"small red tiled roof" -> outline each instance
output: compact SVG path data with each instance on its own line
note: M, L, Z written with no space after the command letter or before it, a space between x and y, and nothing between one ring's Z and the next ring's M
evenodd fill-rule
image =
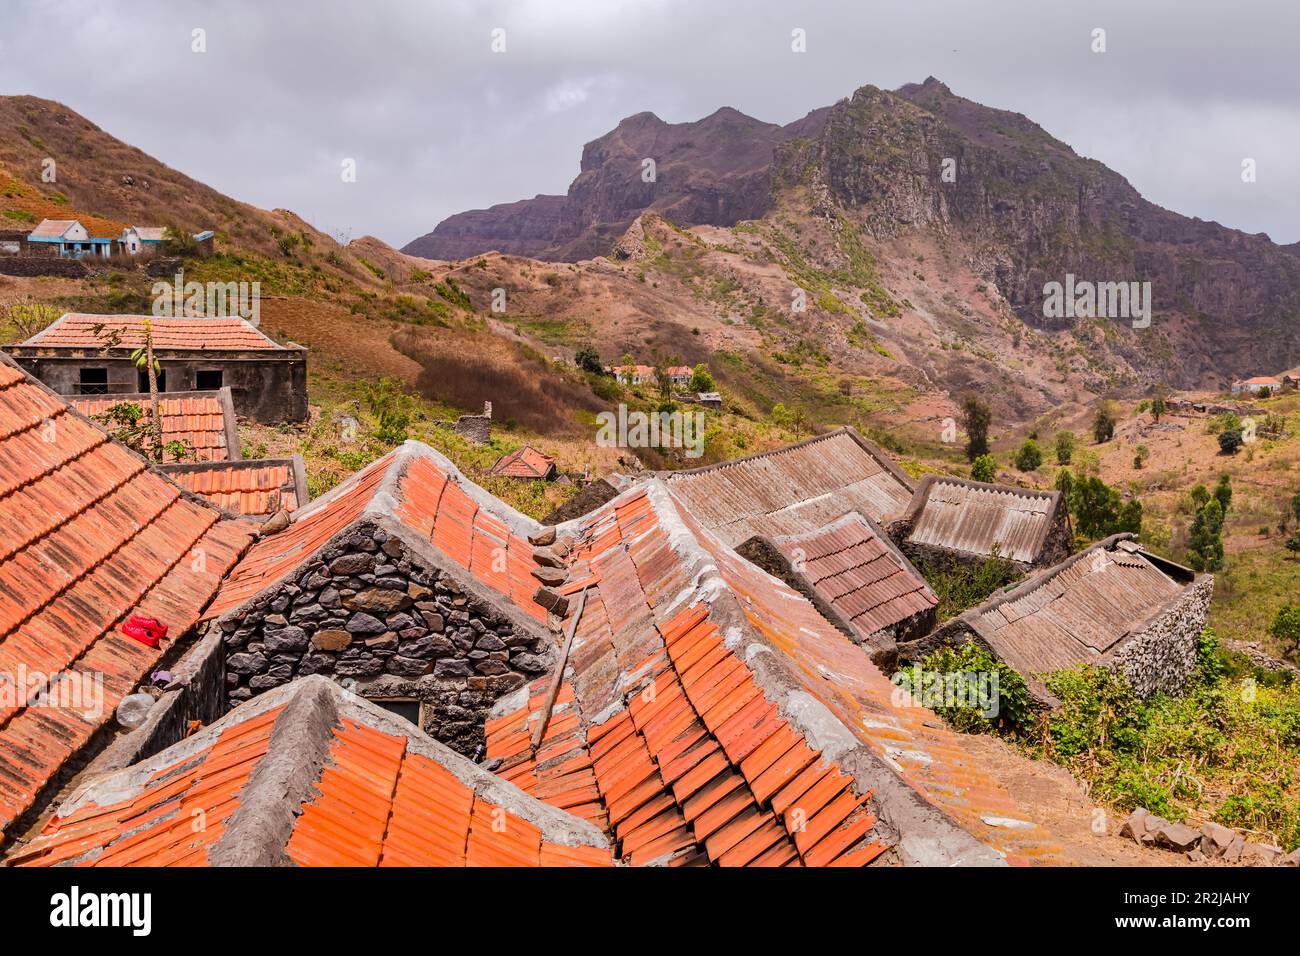
M84 785L51 819L40 836L11 853L9 862L21 865L158 866L212 865L387 866L611 866L611 852L598 829L529 796L374 705L352 696L324 677L312 676L271 691L198 734L137 765ZM205 826L193 826L200 813Z
M555 463L555 459L529 446L525 446L500 457L489 471L495 476L531 479L542 479L547 477Z
M861 638L868 639L883 630L936 606L938 601L932 589L884 534L857 513L851 513L840 520L809 534L774 539L773 543L808 583Z
M112 315L68 313L47 328L23 342L22 346L51 348L101 349L105 340L94 332L95 325L104 325L104 332L117 331L121 334L117 348L134 349L144 345L143 325L146 320L151 323L153 345L156 350L275 350L283 348L242 318L162 318L139 315Z
M535 565L526 535L542 530L539 524L492 497L467 479L448 459L422 443L409 441L295 514L288 529L257 542L229 575L206 615L213 618L230 613L291 575L339 534L367 516L394 518L472 576L537 620L546 621L546 610L532 600L539 582L530 574Z
M560 528L576 537L565 592L590 588L567 663L571 671L536 755L527 744L545 701L540 683L499 702L487 729L489 759L500 760L499 772L541 798L607 827L620 858L630 863L847 866L869 864L889 851L894 861L945 863L1058 861L1057 849L1045 831L1024 820L1012 801L936 716L900 692L847 637L829 625L802 595L740 558L672 499L658 479L634 487L594 513ZM932 808L922 822L902 806L919 797ZM989 825L985 818L1020 819L1016 830Z
M0 359L0 676L0 682L29 681L21 694L11 685L0 697L0 831L29 809L39 794L112 715L117 704L192 625L250 539L250 524L224 519L218 510L185 499L179 488L147 467L143 460L107 437L103 430L72 412L62 399ZM151 615L169 626L169 638L160 649L151 649L120 632L121 623L131 614ZM97 707L84 703L102 680L102 700Z
M219 391L201 392L161 393L159 407L164 443L180 441L195 452L192 460L204 462L221 462L239 458L233 408L228 387ZM69 397L76 410L89 417L104 414L116 404L132 403L140 406L145 415L150 415L150 396L146 393L115 395ZM232 435L237 447L231 449Z
M197 465L185 464L163 466L161 470L186 489L201 496L222 509L250 517L268 517L282 509L290 513L297 511L306 501L299 502L300 489L305 489L304 465L301 456L296 455L291 458L235 461Z

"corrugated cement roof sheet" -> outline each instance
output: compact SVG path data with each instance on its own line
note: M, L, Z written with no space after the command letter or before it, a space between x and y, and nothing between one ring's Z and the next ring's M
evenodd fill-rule
M992 555L995 544L1003 558L1033 564L1044 545L1062 506L1060 492L1025 489L927 474L920 482L909 509L914 518L908 540L914 543L984 556Z

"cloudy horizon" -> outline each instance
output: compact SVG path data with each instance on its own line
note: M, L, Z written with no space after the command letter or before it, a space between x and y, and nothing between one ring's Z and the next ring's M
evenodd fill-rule
M705 5L677 0L612 0L596 6L571 0L468 0L290 3L135 0L10 0L0 41L0 94L28 94L59 101L116 137L223 193L264 208L286 207L342 239L372 234L399 248L456 212L565 190L576 174L582 147L633 113L650 111L669 122L692 122L728 105L764 121L784 124L870 85L890 89L934 75L966 99L1024 114L1075 149L1124 175L1146 198L1166 208L1287 243L1300 241L1300 107L1292 65L1300 31L1300 7L1280 0L1243 0L1232 5L1151 0L1135 10L1112 0L1082 6L1057 0L882 0L841 9L833 3L756 0ZM1242 182L1242 160L1256 160L1257 182ZM807 53L791 52L792 29L807 36ZM355 158L357 182L343 182L340 165ZM1106 30L1106 52L1092 52L1094 29ZM493 52L493 30L504 30L505 52ZM193 53L195 29L203 30L207 51ZM59 36L58 56L50 55L50 36Z

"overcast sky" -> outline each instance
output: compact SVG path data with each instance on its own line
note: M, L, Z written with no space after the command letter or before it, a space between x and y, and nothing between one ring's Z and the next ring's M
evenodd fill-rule
M965 98L1024 113L1083 154L1103 161L1162 206L1290 243L1300 239L1300 4L1292 0L956 0L718 0L327 0L0 0L0 94L26 93L61 101L117 137L227 194L265 208L288 207L327 232L355 238L370 233L400 247L456 211L565 190L577 172L581 147L632 113L648 110L671 122L696 120L727 104L762 120L785 123L869 84L891 89L933 74ZM1243 184L1240 164L1248 156L1257 162L1257 182ZM1093 29L1106 29L1106 53L1091 52ZM806 30L806 53L791 52L793 29ZM357 182L341 181L341 163L356 159ZM206 53L192 53L194 29L206 31ZM492 31L504 30L505 52L492 52Z

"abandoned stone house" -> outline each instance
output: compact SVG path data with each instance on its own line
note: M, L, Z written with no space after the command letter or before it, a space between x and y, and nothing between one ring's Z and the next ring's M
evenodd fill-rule
M884 523L891 537L911 560L937 569L982 561L997 555L1014 563L1022 571L1051 566L1067 558L1073 550L1073 534L1067 508L1059 491L1030 489L977 482L948 476L926 475L919 483L904 513Z
M897 644L924 636L934 627L938 600L931 587L874 521L854 511L816 531L773 538L755 536L737 547L737 553L805 595L826 619L863 647L878 665L891 671L895 662Z
M757 535L772 537L813 532L853 511L876 521L902 511L912 497L913 483L885 452L846 427L779 449L696 469L669 473L664 477L674 496L689 508L694 516L732 548Z
M1123 672L1137 693L1144 697L1159 691L1178 694L1195 667L1198 639L1205 625L1213 588L1213 579L1143 550L1131 534L1119 534L1106 539L952 619L924 637L899 646L900 658L916 662L941 645L957 645L973 639L1021 674L1036 701L1051 708L1060 704L1041 680L1044 674L1084 664L1106 666Z
M307 420L307 349L295 344L279 345L242 318L155 318L147 316L69 313L21 344L5 346L5 351L27 371L63 395L124 395L148 392L148 376L131 361L131 352L144 344L143 322L151 321L155 356L161 368L157 385L162 392L214 391L229 387L237 414L263 423L295 422Z
M164 446L176 442L185 450L182 460L209 463L241 460L242 454L232 392L228 385L214 391L167 392L159 396L159 415ZM70 403L79 412L88 417L105 416L116 404L137 404L146 415L150 409L151 396L145 392L135 393L70 396ZM170 451L165 451L165 460L170 462L178 458Z

